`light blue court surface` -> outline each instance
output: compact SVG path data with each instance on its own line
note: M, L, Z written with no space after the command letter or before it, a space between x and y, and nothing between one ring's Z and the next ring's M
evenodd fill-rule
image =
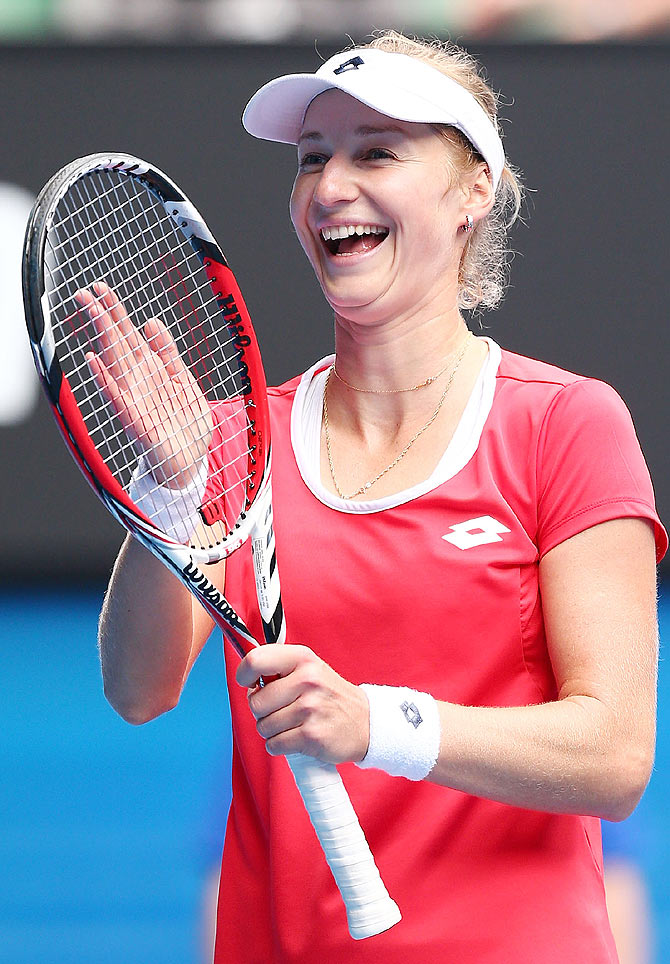
M229 726L219 642L213 638L196 665L179 708L161 719L136 729L117 718L102 696L95 644L100 591L29 591L0 593L1 694L0 699L0 964L202 964L199 933L203 881L216 863L228 795ZM670 586L661 599L662 641L659 738L656 772L623 848L637 850L650 884L656 921L658 962L670 961L670 893L667 885L670 856L667 804L670 794L670 671L665 650L670 644Z

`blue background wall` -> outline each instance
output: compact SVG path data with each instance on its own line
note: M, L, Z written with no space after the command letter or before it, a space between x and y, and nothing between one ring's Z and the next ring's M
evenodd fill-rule
M0 815L0 964L203 964L201 924L205 880L215 870L229 795L229 725L219 637L213 636L195 667L178 709L138 729L122 722L107 705L101 691L95 640L97 616L102 590L0 593L0 650L3 654L0 715ZM650 884L658 943L657 962L670 961L670 894L666 883L670 862L670 836L667 832L667 802L670 791L670 671L664 654L670 639L670 590L661 598L663 657L661 661L659 739L656 772L630 827L632 842Z
M0 721L0 815L0 963L11 964L195 964L203 882L219 858L222 825L229 798L229 726L219 638L213 637L197 664L178 710L139 729L122 722L104 701L96 652L96 622L102 591L55 591L0 594L0 647L3 657Z

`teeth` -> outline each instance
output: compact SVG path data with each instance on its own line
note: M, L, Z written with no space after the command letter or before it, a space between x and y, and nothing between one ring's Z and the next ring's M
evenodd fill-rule
M388 230L384 227L373 225L351 224L321 228L321 233L322 237L325 241L341 239L351 236L355 234L359 236L366 234L385 234Z

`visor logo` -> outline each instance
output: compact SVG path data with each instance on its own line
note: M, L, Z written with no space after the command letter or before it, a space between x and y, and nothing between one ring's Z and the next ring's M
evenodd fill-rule
M334 71L334 75L338 75L348 70L357 69L365 63L361 56L355 56L337 67Z

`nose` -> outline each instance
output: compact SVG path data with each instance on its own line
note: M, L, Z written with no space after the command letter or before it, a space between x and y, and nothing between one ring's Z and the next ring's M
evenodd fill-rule
M325 208L331 208L341 203L353 201L358 196L358 185L355 173L354 167L348 159L339 155L333 155L325 163L319 175L313 194L313 198L315 202Z

